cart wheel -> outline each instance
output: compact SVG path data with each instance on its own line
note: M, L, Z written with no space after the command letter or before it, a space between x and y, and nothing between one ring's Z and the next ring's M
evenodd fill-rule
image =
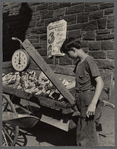
M2 146L15 146L15 142L16 143L19 131L19 126L15 126L7 123L5 122L3 122L2 125ZM2 96L2 113L7 111L12 112L16 114L16 111L12 102L7 98L3 95Z

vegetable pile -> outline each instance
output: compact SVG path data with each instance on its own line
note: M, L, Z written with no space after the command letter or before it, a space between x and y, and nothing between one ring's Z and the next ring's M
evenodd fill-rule
M47 77L45 75L42 71L38 77L35 71L26 71L24 72L11 72L7 74L2 73L2 80L3 84L13 85L12 86L12 87L32 94L37 95L48 97L56 100L63 101L67 101L60 93ZM62 82L65 86L69 84L69 82L68 81L64 79Z

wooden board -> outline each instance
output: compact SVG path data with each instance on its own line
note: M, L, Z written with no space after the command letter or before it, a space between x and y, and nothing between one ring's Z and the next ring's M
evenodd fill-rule
M11 95L9 94L14 95L21 98L31 101L39 105L40 105L51 108L51 109L60 110L61 110L63 114L66 114L73 113L73 109L64 104L59 101L56 101L56 100L41 96L37 95L34 95L23 91L12 87L12 85L5 85L3 84L2 90L3 88L2 92Z
M17 118L14 113L6 112L5 114L4 111L2 115L3 115L3 120L2 118L3 122L11 124L17 126L24 128L30 128L34 126L34 124L35 126L38 121L39 121L39 117L38 119L37 117L25 114L17 114Z
M44 73L56 87L63 96L69 101L71 105L74 105L75 103L75 99L72 95L64 86L56 77L53 71L52 70L41 56L38 52L29 41L29 40L26 39L22 44L22 45L26 50L33 60L34 60L38 67L40 67L40 68ZM76 105L74 109L77 111Z

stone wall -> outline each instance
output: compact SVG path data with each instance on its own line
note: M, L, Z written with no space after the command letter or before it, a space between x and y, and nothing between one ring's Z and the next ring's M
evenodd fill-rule
M14 51L20 48L18 41L12 41L10 37L17 37L23 41L23 40L27 38L44 58L48 64L52 64L54 59L47 59L47 27L49 23L59 20L63 19L67 21L67 37L74 37L80 40L82 44L82 48L92 56L95 58L101 72L105 73L109 73L114 72L114 3L106 2L96 2L88 3L90 2L68 3L59 3L55 2L51 3L24 3L8 2L4 2L3 5L3 60L6 61L11 60L11 57ZM66 56L64 57L56 58L56 64L58 65L74 67L74 62Z

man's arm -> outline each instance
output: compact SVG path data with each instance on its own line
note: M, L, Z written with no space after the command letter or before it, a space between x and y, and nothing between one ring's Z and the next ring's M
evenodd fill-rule
M102 79L100 76L95 78L96 84L96 88L94 96L91 103L90 104L88 108L86 114L88 118L90 115L95 115L96 104L97 104L99 98L103 88L104 84Z
M94 96L91 103L95 104L96 105L101 93L104 86L104 84L102 78L100 76L95 79L96 83L96 88Z

